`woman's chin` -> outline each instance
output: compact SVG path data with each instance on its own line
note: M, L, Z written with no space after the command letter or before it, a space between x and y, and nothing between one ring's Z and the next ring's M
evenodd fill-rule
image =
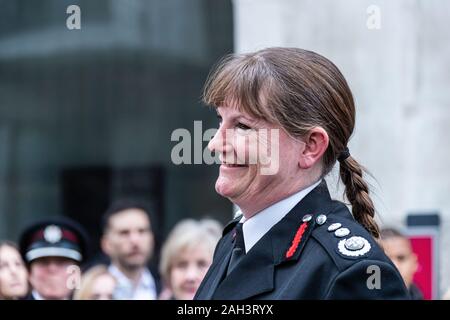
M224 197L228 198L232 198L235 192L235 186L232 182L225 178L219 177L216 182L215 187L217 193Z

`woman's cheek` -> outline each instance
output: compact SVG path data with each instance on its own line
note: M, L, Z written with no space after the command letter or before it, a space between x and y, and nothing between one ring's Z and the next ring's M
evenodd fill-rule
M239 136L236 137L235 150L237 158L237 164L257 164L259 156L258 153L259 148L258 143L258 138L256 132L252 132L251 134Z

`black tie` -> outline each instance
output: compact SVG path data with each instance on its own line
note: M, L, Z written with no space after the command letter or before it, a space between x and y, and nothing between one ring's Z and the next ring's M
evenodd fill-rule
M231 272L236 266L245 254L245 245L242 226L243 228L243 223L238 223L235 228L235 231L234 244L232 252L227 271L228 276Z

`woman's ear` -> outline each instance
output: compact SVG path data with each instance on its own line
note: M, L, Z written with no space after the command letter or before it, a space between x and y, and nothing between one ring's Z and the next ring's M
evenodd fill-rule
M320 160L327 149L329 142L329 138L327 132L321 127L313 127L306 135L303 140L305 145L300 155L299 162L299 167L302 169L308 169L315 165Z

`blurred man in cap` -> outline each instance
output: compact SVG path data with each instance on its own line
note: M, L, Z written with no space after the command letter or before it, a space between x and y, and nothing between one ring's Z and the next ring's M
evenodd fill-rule
M30 283L32 287L31 295L27 298L34 300L59 300L70 299L74 288L74 284L71 278L75 275L73 266L79 266L86 256L87 242L87 237L83 228L76 222L67 218L53 218L46 220L40 221L31 225L25 229L20 238L20 250L29 268L30 274Z

